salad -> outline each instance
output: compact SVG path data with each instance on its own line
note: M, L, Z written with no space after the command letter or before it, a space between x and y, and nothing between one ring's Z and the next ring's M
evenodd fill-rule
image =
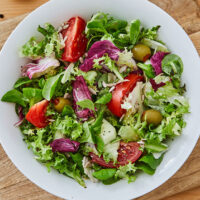
M122 179L126 179L129 183L135 181L138 174L143 172L153 176L165 153L169 147L169 142L177 136L181 135L182 130L186 125L183 116L189 112L189 103L184 96L185 88L181 81L181 77L183 70L183 63L180 57L169 50L163 41L157 38L160 26L149 28L143 27L140 20L127 21L115 18L99 11L87 22L79 16L73 17L57 28L48 23L37 29L43 37L38 38L33 37L20 48L20 56L30 59L28 63L21 67L21 76L14 84L13 89L9 91L2 97L1 101L15 103L15 109L20 120L14 125L20 128L24 140L35 155L35 159L46 165L49 171L53 168L57 170L62 174L75 179L81 186L86 187L84 180L89 178L93 183L100 182L106 185L112 184Z

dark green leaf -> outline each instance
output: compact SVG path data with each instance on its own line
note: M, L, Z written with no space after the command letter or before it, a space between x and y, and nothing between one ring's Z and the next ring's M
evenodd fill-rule
M115 32L121 30L119 29L124 29L127 25L127 21L115 19L114 19L112 20L111 20L107 23L106 28L107 31L110 32Z
M91 126L91 131L100 132L101 130L102 122L104 114L106 107L102 107L100 111L97 113L97 117L95 121Z
M107 33L107 32L104 26L101 21L93 20L95 21L88 22L87 27L89 29L93 31L101 32L106 33Z
M27 77L23 77L19 78L15 83L14 86L15 89L25 84L28 84L32 82L34 80L31 80Z
M115 183L119 181L120 179L113 177L112 178L105 180L104 180L101 182L105 185L110 185Z
M94 172L93 175L93 176L99 180L105 181L106 180L107 180L111 178L115 175L116 171L116 169L102 169L102 170Z
M76 164L77 162L78 167L80 168L83 173L83 170L84 172L82 163L83 157L83 155L79 153L70 153L70 155L72 159Z
M97 104L105 104L109 103L112 98L112 94L108 92L109 93L104 94L103 96L96 100L98 101L94 102Z
M156 159L154 158L153 154L148 154L144 156L140 159L138 160L141 162L143 162L149 165L152 169L156 169L158 165L160 165L161 162L163 158L164 154L161 155L160 158Z
M23 94L17 90L15 89L8 91L1 99L1 101L8 102L16 103L22 105L24 107L26 106L23 96Z
M140 30L140 20L135 20L131 22L130 29L130 40L133 46L134 45L137 43L137 42L139 38Z
M150 175L153 175L155 172L156 171L147 165L143 163L141 163L136 166L136 167L141 170Z
M95 142L97 145L97 150L101 153L103 153L104 147L105 145L102 139L99 135L96 135L95 138L96 142Z

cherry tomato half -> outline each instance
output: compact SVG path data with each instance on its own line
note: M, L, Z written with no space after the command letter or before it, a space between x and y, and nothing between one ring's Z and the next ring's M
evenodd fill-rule
M67 21L68 27L62 31L63 38L66 38L64 51L62 55L62 60L70 62L75 62L85 53L87 45L87 40L85 35L84 32L86 26L86 22L80 17L77 16L77 17L70 18L68 22Z
M144 77L137 74L130 74L124 78L130 81L123 82L116 85L115 88L112 93L112 98L110 102L107 105L110 111L115 115L119 117L121 117L125 112L125 110L121 108L121 105L124 98L133 90L136 85L137 82L139 81L143 81Z
M142 152L143 151L139 150L140 146L137 142L130 142L126 143L122 141L120 143L120 148L119 146L118 153L117 163L115 166L112 161L111 161L107 163L105 161L103 158L103 156L100 157L93 153L90 153L90 157L91 157L93 163L96 163L104 167L109 168L114 168L126 165L127 164L130 162L132 163L136 162L139 158L141 156Z
M39 128L43 128L47 126L48 124L47 117L45 115L47 108L48 104L49 106L49 101L45 100L44 100L40 102L39 102L32 106L26 115L26 120L28 121L35 126Z

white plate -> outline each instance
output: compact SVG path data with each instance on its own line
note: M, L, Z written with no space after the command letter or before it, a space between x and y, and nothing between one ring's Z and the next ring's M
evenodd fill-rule
M173 175L184 163L190 154L196 143L199 136L199 125L200 103L199 82L200 70L199 66L200 62L199 57L192 43L187 35L183 30L171 17L158 7L145 0L65 0L54 0L45 4L33 12L20 23L8 39L1 52L0 57L1 72L0 73L0 98L7 91L11 89L14 83L20 75L20 66L26 61L18 57L18 48L36 33L37 25L49 22L56 26L73 16L79 15L87 19L94 13L98 11L103 11L121 19L131 20L137 18L141 20L144 26L149 27L156 25L161 25L160 37L174 53L178 54L183 60L185 68L184 67L183 80L187 86L187 95L189 99L191 107L191 114L187 116L187 126L184 130L182 135L173 142L165 156L163 161L153 176L144 174L140 175L134 183L129 184L125 181L121 181L113 185L105 186L102 184L93 184L87 180L87 189L82 188L73 180L54 171L48 173L45 167L34 159L31 151L27 150L27 146L22 140L22 136L18 130L13 125L18 119L15 113L13 104L4 103L0 102L0 138L4 149L12 161L21 172L34 183L49 192L53 194L69 200L99 200L106 199L125 200L138 197L145 194L158 187Z

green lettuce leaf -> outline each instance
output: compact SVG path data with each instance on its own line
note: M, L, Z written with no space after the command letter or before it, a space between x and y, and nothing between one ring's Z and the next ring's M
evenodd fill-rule
M84 109L87 108L94 111L95 107L94 108L94 104L90 99L86 99L81 101L76 102L76 104L80 106L80 107Z
M34 59L38 59L38 58L47 56L47 57L55 53L56 57L59 58L61 57L62 52L61 48L62 46L58 31L50 24L46 23L44 28L40 26L38 27L38 31L45 37L40 41L36 41L38 40L34 37L33 37L25 44L24 44L20 50L20 54L22 57L26 57Z
M1 99L1 101L15 103L19 104L24 107L26 106L25 100L22 93L19 91L15 89L8 91L6 94L5 93Z

